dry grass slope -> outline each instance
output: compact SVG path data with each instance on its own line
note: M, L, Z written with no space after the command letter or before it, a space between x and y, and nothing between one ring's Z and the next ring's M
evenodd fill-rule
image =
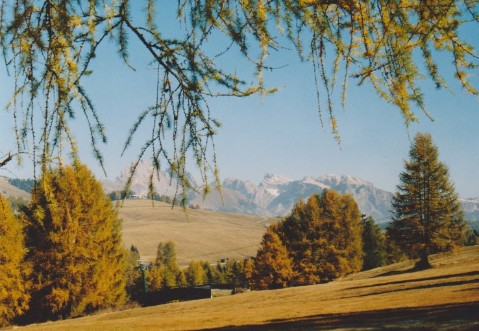
M227 297L169 304L155 307L133 309L124 311L107 313L71 320L30 326L25 329L38 330L197 330L201 329L218 330L300 330L362 329L375 330L381 329L462 330L479 330L479 246L462 249L456 253L436 256L432 260L434 268L422 271L411 271L412 263L406 262L357 274L326 284L271 291L250 292Z
M123 238L125 245L129 248L133 243L139 250L143 259L151 260L155 259L157 246L161 242L171 240L175 242L179 264L185 266L192 260L206 260L213 264L219 259L225 257L237 259L241 259L247 256L255 255L265 230L265 226L269 225L273 220L262 217L228 213L222 213L204 210L183 209L179 207L172 208L167 204L156 201L152 207L152 200L125 200L118 213L123 220Z
M0 194L8 196L12 196L22 198L26 200L30 200L30 194L10 184L5 178L1 177L0 178Z

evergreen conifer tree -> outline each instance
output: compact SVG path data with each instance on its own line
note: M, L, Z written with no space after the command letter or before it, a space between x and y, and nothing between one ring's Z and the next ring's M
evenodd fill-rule
M453 185L449 178L448 170L445 164L439 161L439 154L438 149L433 143L431 135L418 133L415 138L409 154L410 160L404 163L405 169L400 175L400 182L393 200L394 218L388 229L388 234L410 257L419 258L417 267L426 268L430 266L428 256L433 253L450 250L463 243L465 224L462 209Z
M202 266L204 270L206 283L209 284L213 283L214 282L215 274L215 270L213 266L207 261L203 261L202 264Z
M22 314L28 309L29 293L29 288L27 278L30 271L29 265L24 260L26 252L24 241L24 237L20 220L15 217L7 200L0 194L0 327L6 326L16 317Z
M364 218L362 223L363 227L362 237L364 257L363 262L363 270L367 270L382 266L386 263L387 254L386 252L385 235L375 221L370 215L368 218Z
M386 260L386 264L391 264L406 260L408 259L408 257L398 244L391 238L390 232L388 229L385 234L385 238Z
M33 289L31 307L31 318L38 320L62 318L77 316L102 308L122 305L126 299L126 254L121 245L121 223L110 201L105 195L101 185L86 166L75 161L73 166L61 167L55 170L45 170L33 191L30 205L26 213L29 255L29 259L33 265Z
M126 258L127 263L126 274L126 288L129 298L143 292L143 283L142 285L143 280L142 273L140 269L140 262L139 264L140 255L139 251L137 247L132 244L127 253Z

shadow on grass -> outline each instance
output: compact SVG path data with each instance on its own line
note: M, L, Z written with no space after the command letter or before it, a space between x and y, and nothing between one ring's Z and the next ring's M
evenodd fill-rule
M436 288L440 288L450 286L458 286L468 284L479 284L479 279L474 279L472 280L466 280L450 282L445 282L434 284L429 284L410 287L397 289L397 288L385 290L381 290L368 293L364 294L354 295L342 297L343 298L347 298L364 297L377 295L396 292L408 291L425 289ZM478 315L479 317L479 312Z
M351 289L355 289L368 288L382 286L395 285L402 284L419 282L424 281L429 281L449 278L462 277L479 276L479 271L472 271L472 272L453 274L436 276L432 277L427 277L414 279L410 279L397 281L386 282L369 285L359 286L348 288Z
M375 277L371 277L374 278L388 276L398 275L403 274L416 272L421 271L413 267L405 270L395 270L387 272L382 273L374 276Z
M216 330L243 331L256 330L274 331L272 330L321 330L344 329L391 330L479 330L479 302L471 302L473 303L453 304L413 308L387 309L364 312L337 314L321 314L304 318L277 320L270 321L266 324L258 325L231 326L227 327L207 329L211 331Z

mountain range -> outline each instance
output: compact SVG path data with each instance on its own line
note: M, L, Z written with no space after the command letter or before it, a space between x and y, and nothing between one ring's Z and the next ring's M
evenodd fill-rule
M235 212L268 216L283 216L288 214L299 199L305 199L314 194L320 193L325 189L332 189L342 193L350 193L354 196L360 207L362 213L373 216L379 222L384 222L388 220L391 202L392 194L377 188L373 184L351 176L328 175L319 177L306 177L300 180L294 180L278 175L266 174L259 185L246 181L230 178L223 180L221 193L216 191L204 198L196 195L192 201L194 205L198 204L204 208L231 212Z
M325 175L317 177L309 176L299 180L294 180L280 175L266 174L259 184L235 178L228 178L222 181L221 191L213 190L204 198L200 186L190 174L189 179L192 185L196 190L191 190L188 195L189 205L197 206L203 209L271 217L280 217L289 214L295 203L300 199L307 199L310 195L320 193L325 189L332 189L342 193L348 193L353 195L359 206L362 213L373 217L379 223L385 223L391 221L391 209L392 193L378 188L372 183L356 177L345 175ZM146 161L140 161L131 182L131 190L139 197L146 197L152 172L152 166ZM181 190L176 179L171 177L168 171L161 171L154 175L153 183L157 193L161 196L172 197ZM125 168L116 178L103 180L104 192L122 191L130 175L130 168ZM479 198L460 199L467 220L479 223ZM12 185L7 178L0 177L0 194L21 197L29 199L30 194Z
M363 214L371 216L379 223L389 222L391 218L391 207L392 193L375 187L372 183L356 177L345 175L325 175L317 177L309 176L299 180L290 179L280 175L272 174L266 174L259 184L235 178L228 178L223 181L221 191L214 190L204 198L202 194L191 191L189 195L189 204L205 209L273 217L287 215L298 200L307 198L313 194L321 193L325 189L332 189L342 193L352 194L356 200ZM146 161L140 161L132 180L131 190L140 196L146 196L152 169L151 165ZM155 175L153 183L159 195L173 196L177 190L177 181L169 176L169 172L165 171ZM105 180L103 184L106 192L122 190L130 174L129 167L113 180ZM467 199L462 201L467 220L479 221L479 199ZM191 176L190 180L193 186L201 193L201 188Z

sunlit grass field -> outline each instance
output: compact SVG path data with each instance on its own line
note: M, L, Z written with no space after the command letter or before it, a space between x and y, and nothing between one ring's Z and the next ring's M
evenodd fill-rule
M104 312L94 316L30 326L25 329L38 330L197 330L201 329L216 330L325 330L338 329L342 330L357 329L375 330L379 329L462 330L479 330L479 246L462 249L452 254L444 254L432 257L434 268L422 271L412 271L413 262L404 262L353 275L325 284L270 291L255 291L224 297L186 302L180 302L154 307L133 309L115 312Z
M275 220L257 216L251 216L239 214L217 212L204 210L184 209L177 206L173 208L167 204L155 201L153 205L151 200L125 200L119 209L119 215L123 220L123 238L125 245L129 248L133 243L139 250L142 258L148 260L155 260L158 243L170 240L175 241L178 263L182 266L186 266L192 260L205 260L215 264L220 258L229 258L241 260L246 256L255 256L262 237L266 230L266 226Z

